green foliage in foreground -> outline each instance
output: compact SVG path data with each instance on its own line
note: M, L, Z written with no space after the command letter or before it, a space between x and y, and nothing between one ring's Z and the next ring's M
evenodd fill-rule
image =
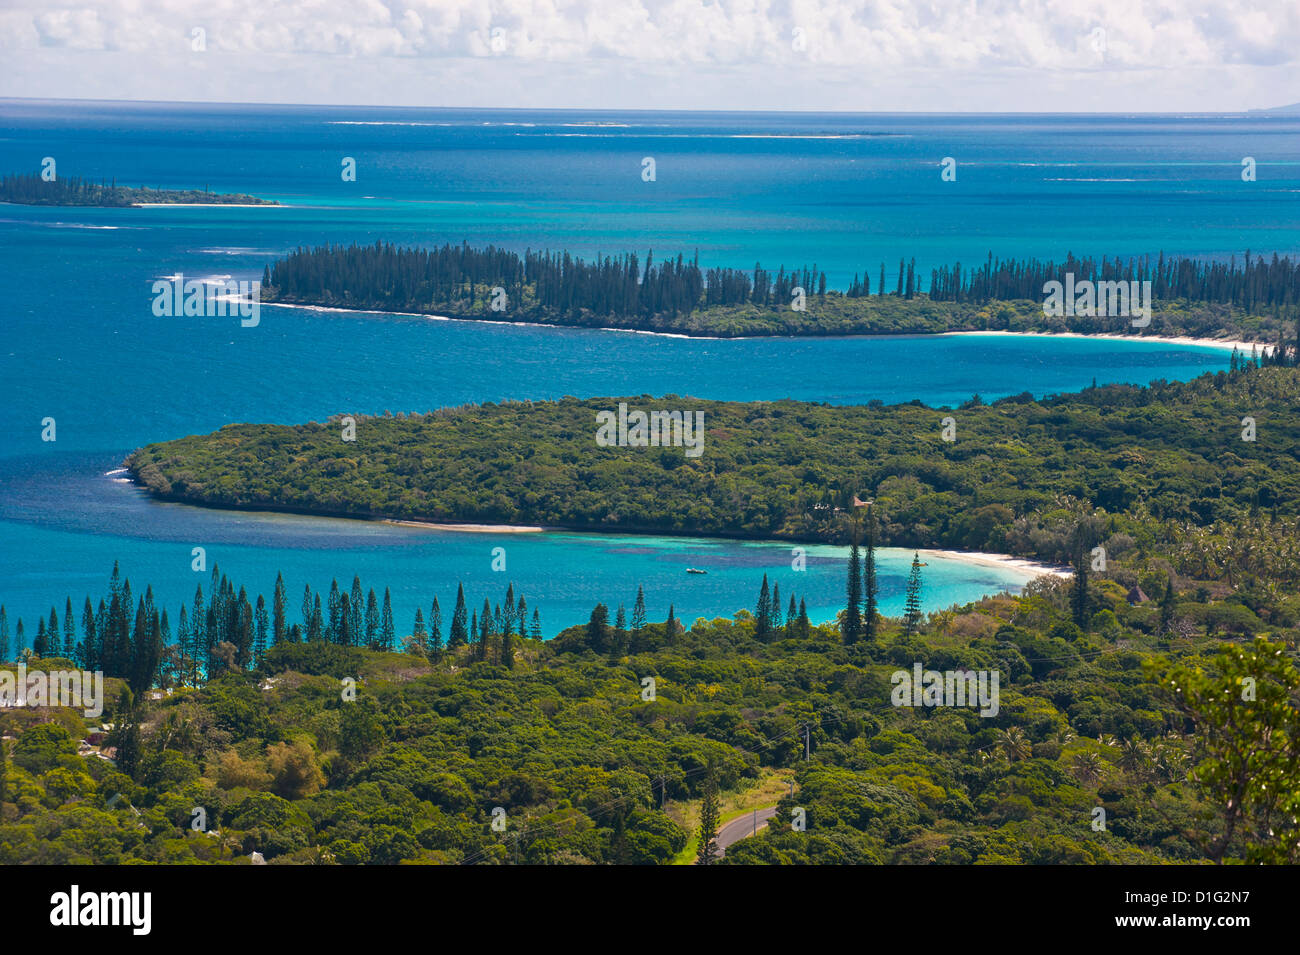
M1217 524L1295 517L1300 495L1300 371L1290 367L1248 367L1183 383L1103 387L1035 402L1028 394L985 405L975 400L952 412L914 404L837 407L792 401L733 403L648 397L489 404L408 416L357 417L355 442L342 441L339 423L229 425L214 433L146 446L127 460L137 479L160 497L207 505L298 510L363 517L555 525L569 528L843 541L853 494L874 497L882 544L1002 551L1063 561L1076 559L1079 501L1111 516L1112 528L1146 551L1159 545L1172 559L1213 560L1166 544ZM622 400L633 410L703 411L703 454L689 458L681 447L599 447L597 412L616 410ZM1256 441L1243 440L1244 417L1257 421ZM954 418L956 441L943 440L944 418ZM1261 547L1289 536L1260 530Z
M1262 609L1263 616L1291 613L1291 626L1230 645L1223 655L1196 625L1158 633L1149 607L1129 606L1115 582L1105 581L1092 593L1105 632L1085 634L1071 623L1067 584L1044 580L1022 597L1001 596L930 618L915 637L889 624L876 642L846 648L831 625L759 643L751 614L697 623L688 631L651 622L630 639L621 655L592 651L590 627L572 627L550 642L520 641L514 668L471 662L465 650L435 659L323 644L285 644L270 650L259 673L228 673L204 686L134 702L123 692L102 719L113 721L116 764L77 744L85 730L72 710L6 710L0 825L0 863L249 862L256 852L269 863L666 863L688 844L682 802L700 800L714 783L726 791L748 786L767 768L796 768L796 792L782 801L772 829L729 848L723 863L1124 863L1297 860L1295 607ZM990 718L969 707L915 708L891 706L891 672L918 662L931 669L998 669L1001 707ZM1225 704L1251 676L1259 703ZM1178 598L1174 619L1193 620L1197 600ZM1240 754L1255 775L1239 799ZM787 826L796 807L806 812L806 832ZM811 727L811 758L805 761L801 724ZM655 699L642 698L645 676L656 680ZM347 699L346 677L358 679L355 699Z

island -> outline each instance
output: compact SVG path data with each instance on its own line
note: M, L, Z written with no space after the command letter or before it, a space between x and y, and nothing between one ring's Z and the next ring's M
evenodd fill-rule
M842 289L830 288L827 275L815 265L773 271L756 264L752 270L701 266L698 254L657 259L654 253L601 256L589 261L565 252L526 251L523 255L494 246L410 248L380 242L300 248L263 268L262 303L439 316L457 319L632 330L705 337L907 335L973 331L1135 335L1239 340L1275 345L1293 324L1300 295L1300 264L1287 257L1244 256L1225 263L1163 256L1128 260L1067 257L1063 262L993 258L971 265L957 262L922 275L913 258L900 257L896 270L867 265Z
M214 193L207 190L188 190L119 186L116 181L95 183L78 177L58 178L48 181L38 174L7 174L0 178L0 202L34 205L66 206L125 207L153 205L219 205L232 206L255 205L281 205L276 201L240 193Z

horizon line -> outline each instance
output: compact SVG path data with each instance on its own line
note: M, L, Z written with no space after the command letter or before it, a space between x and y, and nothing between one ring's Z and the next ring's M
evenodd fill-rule
M504 106L388 105L372 103L296 103L261 101L126 99L87 97L33 97L0 95L0 102L68 104L78 103L179 106L255 106L259 107L461 111L468 112L562 112L662 114L667 113L755 115L777 115L800 114L853 116L1198 116L1231 116L1244 114L1277 113L1287 110L1300 110L1300 102L1268 107L1250 107L1225 111L1171 110L1167 111L993 110L986 111L966 110L941 111L933 110L881 111L832 110L809 108L765 109L741 109L549 106Z

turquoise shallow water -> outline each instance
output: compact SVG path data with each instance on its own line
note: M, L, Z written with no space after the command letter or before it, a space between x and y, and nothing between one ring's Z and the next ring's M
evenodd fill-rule
M736 266L818 263L840 285L862 269L916 255L919 268L1002 255L1182 253L1207 256L1300 250L1300 122L1276 117L923 117L606 115L0 103L0 170L30 169L52 154L63 176L115 177L125 183L252 192L292 204L280 209L52 209L0 205L4 334L0 353L0 596L13 621L101 590L114 558L137 585L152 581L170 607L193 594L188 549L201 544L239 582L268 591L278 569L298 591L360 572L366 585L392 586L399 625L464 579L471 597L499 599L508 577L541 609L547 629L584 619L597 599L630 604L640 582L659 617L671 599L686 620L753 604L763 571L805 596L816 619L828 619L839 602L840 570L830 551L794 576L788 546L549 535L452 534L347 522L227 514L155 505L106 475L133 446L244 420L297 422L346 411L422 410L474 401L625 394L686 394L725 399L795 398L836 403L919 400L938 405L1017 392L1064 392L1100 382L1185 378L1226 365L1226 352L1161 344L979 337L718 341L266 308L255 330L226 319L155 319L149 284L160 275L259 277L264 263L300 244L358 241L461 242L593 252L700 250L702 262ZM930 562L926 603L933 607L1018 583L1017 575ZM1259 158L1261 180L1246 189L1235 165L1245 153ZM935 165L946 154L960 159L959 182L943 189ZM341 155L358 158L359 181L345 185L337 173ZM902 571L883 580L886 610L899 602ZM507 574L487 569L492 546L508 548ZM640 181L641 157L657 156L658 181ZM40 421L57 419L58 442L40 442ZM708 577L684 577L686 565L710 566Z
M6 556L21 552L21 559L2 564L8 606L33 607L57 586L72 593L79 616L82 595L101 591L114 558L135 586L148 580L173 610L200 584L208 591L208 575L191 571L191 547L204 546L208 558L254 592L271 593L277 572L284 571L294 620L305 582L324 589L335 576L346 589L356 572L366 587L391 587L397 623L408 632L418 605L427 617L435 594L448 620L457 582L463 580L471 607L479 609L485 596L499 603L509 581L539 612L548 637L557 627L585 620L596 600L625 604L630 615L638 586L644 586L650 619L664 619L670 604L688 624L699 616L730 615L736 608L755 605L763 573L781 587L784 605L792 593L807 600L811 618L831 620L841 605L846 548L806 545L802 571L795 571L791 544L548 532L523 534L462 532L290 515L239 514L149 502L135 487L94 471L93 458L75 458L61 490L50 492L42 475L33 475L31 492L19 495L33 513L23 515L11 504L0 509ZM926 570L926 606L938 608L1024 583L1025 573L930 558ZM886 550L879 559L883 612L899 614L912 552ZM497 548L504 548L505 572L492 570ZM687 575L686 567L707 568L707 575ZM70 490L75 503L59 511Z

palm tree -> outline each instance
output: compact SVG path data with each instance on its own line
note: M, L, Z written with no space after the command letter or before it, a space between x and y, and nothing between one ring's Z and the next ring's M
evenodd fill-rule
M1021 729L1013 726L997 732L996 749L1010 762L1026 759L1032 752L1031 744Z
M159 749L164 750L171 748L184 752L193 751L197 745L197 737L195 728L192 720L182 718L178 711L172 710L164 719L160 726L158 736L160 744Z
M1123 742L1119 764L1124 771L1135 776L1141 775L1148 765L1150 761L1149 749L1143 741L1132 738Z
M242 840L232 833L223 833L219 837L218 845L220 854L222 858L233 858L242 852Z
M1081 782L1088 783L1099 779L1102 774L1104 764L1099 755L1093 751L1084 751L1076 754L1071 763L1071 772Z
M1186 769L1187 755L1183 751L1164 744L1157 744L1152 755L1152 764L1158 776L1171 783L1182 782L1186 777L1187 773Z

